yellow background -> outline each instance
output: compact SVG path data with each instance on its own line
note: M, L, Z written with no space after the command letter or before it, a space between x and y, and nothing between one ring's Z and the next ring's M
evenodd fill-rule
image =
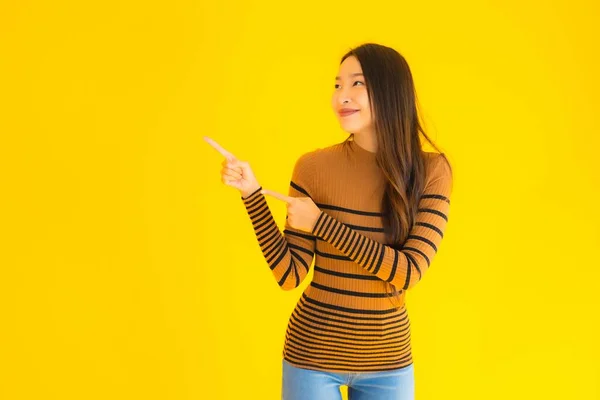
M201 139L207 134L242 159L249 161L263 186L286 193L294 161L303 153L345 139L329 104L340 57L349 48L370 40L394 47L406 57L412 69L428 132L454 162L455 182L449 228L432 269L407 297L413 337L417 399L600 399L599 295L600 205L598 4L591 1L536 1L274 2L16 1L0 2L0 227L0 399L278 399L280 395L281 357L285 326L294 305L313 273L293 292L280 291L262 257L237 190L220 183L221 156ZM274 216L282 227L286 205L269 197Z

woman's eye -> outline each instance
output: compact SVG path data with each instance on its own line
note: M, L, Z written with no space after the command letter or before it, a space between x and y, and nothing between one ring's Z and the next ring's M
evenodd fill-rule
M356 81L353 83L359 83L364 84L364 83L360 81ZM339 86L339 84L335 84L335 86L333 86L337 89Z

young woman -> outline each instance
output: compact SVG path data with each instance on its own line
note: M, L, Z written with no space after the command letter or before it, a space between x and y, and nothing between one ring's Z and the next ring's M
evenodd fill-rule
M340 385L347 385L349 400L374 399L414 399L414 377L409 318L405 304L406 291L415 286L429 269L441 242L448 220L452 180L451 164L424 132L419 122L413 79L406 61L395 49L367 42L342 56L332 98L332 107L343 129L351 135L344 141L303 154L296 162L287 196L261 187L247 162L239 160L210 139L205 139L226 157L221 173L223 182L239 190L266 261L280 287L289 290L299 286L307 275L314 259L314 275L290 316L283 349L282 399L287 400L324 400L341 399ZM287 203L287 217L283 234L272 217L265 194ZM439 152L426 152L421 148L420 133Z

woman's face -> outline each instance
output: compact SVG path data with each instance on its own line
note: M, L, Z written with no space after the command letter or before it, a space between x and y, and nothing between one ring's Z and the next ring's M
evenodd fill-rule
M372 119L367 90L359 61L355 56L350 56L343 61L339 68L339 71L335 81L335 87L332 99L332 107L339 121L341 126L346 132L357 134L370 130ZM347 115L339 114L343 107L359 111Z

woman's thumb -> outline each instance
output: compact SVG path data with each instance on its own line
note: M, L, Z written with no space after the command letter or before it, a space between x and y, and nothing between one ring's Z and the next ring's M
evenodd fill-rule
M248 162L236 159L235 160L231 162L232 168L240 169L241 170L245 172L245 173L248 172L249 164Z

